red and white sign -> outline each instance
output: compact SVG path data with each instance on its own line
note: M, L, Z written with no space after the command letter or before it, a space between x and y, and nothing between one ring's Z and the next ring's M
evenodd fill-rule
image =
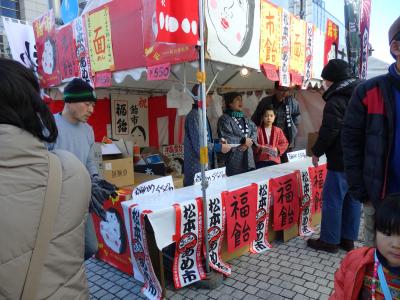
M158 42L162 42L182 44L196 45L199 38L198 33L199 22L198 9L198 1L194 0L157 0L156 7L158 34L156 39Z
M332 20L328 19L327 18L327 23L325 39L324 60L324 65L326 65L329 61L329 60L337 58L338 45L339 37L339 30L338 25L333 22Z
M267 250L272 248L272 246L268 241L268 230L270 210L270 204L269 181L259 184L258 187L257 211L256 216L256 240L251 244L250 252L255 253L261 253Z
M299 232L299 236L309 236L316 231L312 228L311 221L311 215L312 197L311 199L312 191L310 177L308 170L300 171L301 180L302 186L301 209L300 217Z
M147 245L147 241L144 217L146 213L151 213L147 211L142 211L134 205L129 208L129 212L130 232L132 244L132 261L134 268L134 277L139 280L144 279L144 285L141 292L149 299L153 299L157 300L162 299L162 291L161 286L155 274L151 261ZM141 277L136 274L137 269L140 273Z
M38 60L38 71L41 87L46 88L56 85L60 84L59 67L58 69L57 45L55 35L55 20L53 10L50 10L42 16L37 19L33 21L33 26L35 37L37 50Z
M322 165L317 166L319 167L310 167L309 170L310 179L312 184L312 192L311 196L313 205L312 208L312 214L318 213L321 212L322 206L322 196L323 186L325 181L326 173L327 173L326 164Z
M274 209L273 218L273 227L275 231L284 230L289 228L298 223L299 217L299 211L300 199L298 183L298 178L295 172L287 175L276 178L270 180L270 187Z
M221 256L221 247L224 235L225 213L225 208L223 205L221 194L215 194L217 195L210 196L207 200L207 235L206 235L209 245L209 262L211 267L215 270L227 276L231 274L231 266L223 262ZM205 252L205 246L204 249Z
M173 276L175 288L178 289L203 279L206 277L202 264L201 256L201 252L203 244L203 226L202 203L201 199L196 199L196 201L185 204L176 204L174 205L176 213L176 236L175 234L176 246L173 268Z
M93 87L94 87L94 83L91 74L91 66L89 56L89 51L87 45L87 38L85 26L85 16L83 15L73 20L74 37L76 44L76 51L79 67L79 73L80 77Z
M251 244L256 238L256 228L257 192L258 188L256 184L251 185L231 192L224 192L223 195L224 202L227 214L227 234L228 252L232 252L241 247Z
M76 54L76 43L73 36L73 29L71 23L60 28L56 31L56 35L58 55L58 65L61 75L61 79L63 82L71 79L78 76L79 72L78 67L78 62Z

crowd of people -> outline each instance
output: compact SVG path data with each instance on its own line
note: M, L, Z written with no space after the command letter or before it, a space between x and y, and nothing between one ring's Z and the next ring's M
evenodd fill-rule
M100 177L93 159L94 133L87 121L95 109L96 95L92 87L81 79L73 79L64 89L64 110L54 116L41 98L39 84L33 72L16 61L0 58L0 200L4 209L0 210L0 299L88 299L84 261L97 252L97 241L89 212L95 213L101 218L106 217L102 202L115 192L115 187ZM331 299L400 299L400 81L400 17L389 29L390 52L396 61L391 65L387 74L363 81L353 78L349 63L339 59L330 60L322 72L325 106L318 138L312 149L312 162L316 167L321 156L325 154L327 159L327 174L324 186L321 231L319 239L309 239L306 244L313 249L335 253L341 248L349 252L335 275L335 287ZM273 94L261 99L251 119L244 115L242 95L236 92L224 94L225 111L218 121L218 139L214 139L209 122L207 123L208 169L217 167L217 152L223 155L227 177L287 161L287 153L293 150L301 113L298 103L289 89L276 83ZM186 118L184 147L185 155L184 173L186 185L191 185L195 174L200 171L200 158L199 85L191 90L195 100L191 111ZM354 250L354 242L358 237L362 208L364 213L364 237L366 246Z

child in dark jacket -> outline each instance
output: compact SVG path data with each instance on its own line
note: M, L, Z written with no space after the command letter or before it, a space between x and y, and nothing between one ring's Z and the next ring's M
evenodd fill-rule
M282 130L279 128L273 125L276 117L276 113L272 105L265 108L265 109L262 115L262 119L259 122L257 129L257 144L255 151L255 157L256 165L257 169L281 163L281 156L287 149L289 144Z
M351 300L366 299L400 299L400 193L390 195L380 203L375 216L376 232L376 247L363 247L349 252L343 260L335 275L334 292L329 299L347 299Z

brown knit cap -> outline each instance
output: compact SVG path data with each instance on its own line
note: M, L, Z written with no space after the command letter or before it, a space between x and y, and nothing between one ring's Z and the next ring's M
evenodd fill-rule
M389 39L389 45L395 37L400 31L400 17L398 17L394 23L393 23L389 29L388 35Z

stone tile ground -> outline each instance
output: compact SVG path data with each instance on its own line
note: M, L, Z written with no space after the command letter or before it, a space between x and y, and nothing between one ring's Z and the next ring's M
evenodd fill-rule
M232 275L224 280L223 284L214 290L201 289L191 286L175 291L171 281L168 285L165 298L173 300L189 299L204 300L208 299L229 300L242 299L246 300L261 299L275 300L282 299L292 299L296 300L309 299L328 299L333 287L334 273L345 253L342 249L336 254L315 251L306 247L305 239L298 237L286 243L274 242L271 250L261 254L247 254L231 261L232 269ZM86 267L89 284L91 299L147 299L140 293L141 283L111 267L103 262L96 259L92 259L87 262ZM362 246L362 235L356 246Z

